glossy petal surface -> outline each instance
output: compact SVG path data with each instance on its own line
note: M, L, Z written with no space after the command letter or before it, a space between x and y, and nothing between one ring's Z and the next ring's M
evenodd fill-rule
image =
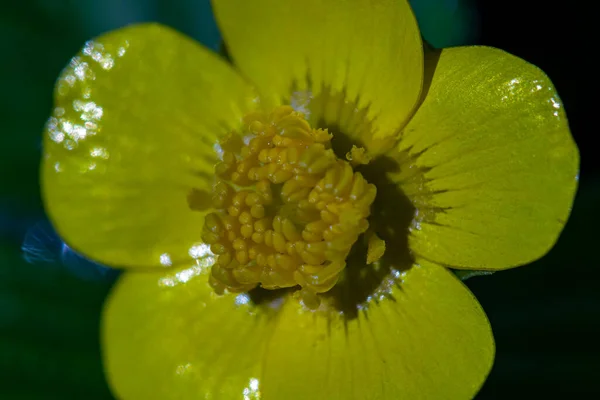
M295 301L286 302L273 337L269 342L265 364L262 391L265 399L442 399L471 399L482 384L492 365L494 352L494 344L489 324L477 301L461 282L443 267L424 261L410 268L389 295L378 302L373 300L367 309L359 311L358 317L346 321L336 315L329 318L309 312L303 312Z
M264 310L258 310L249 305L247 295L233 295L217 296L207 282L206 267L200 262L198 266L185 269L144 273L136 272L125 273L114 289L105 307L102 334L105 368L110 385L116 396L122 400L151 399L241 399L245 393L251 395L260 383L260 369L264 346L272 330L272 316Z
M555 242L568 217L577 184L578 166L578 152L570 133L561 101L548 77L533 65L497 49L480 47L443 49L440 56L428 60L427 67L435 67L433 79L424 102L406 128L398 149L392 156L398 159L404 157L404 169L395 178L419 211L409 239L410 248L421 257L458 268L499 269L522 265L544 255Z
M359 110L368 109L367 119L373 121L372 134L378 137L394 134L408 118L416 103L421 89L423 71L422 44L415 18L407 2L392 0L333 0L327 1L317 0L295 1L264 0L248 2L233 0L213 0L216 17L235 65L259 87L262 97L274 103L288 102L293 91L300 92L308 90L311 96L318 96L323 92L340 95L340 101L328 104L335 109L323 111L325 122L340 122L339 110L347 102L353 103Z
M71 247L93 259L114 267L176 265L195 257L203 222L203 209L208 203L216 154L213 149L218 137L233 127L250 106L253 95L249 87L224 61L191 40L168 28L157 25L136 25L112 32L89 42L64 71L56 84L55 107L45 133L42 175L43 194L47 210L58 231ZM195 210L191 211L188 196L192 196Z

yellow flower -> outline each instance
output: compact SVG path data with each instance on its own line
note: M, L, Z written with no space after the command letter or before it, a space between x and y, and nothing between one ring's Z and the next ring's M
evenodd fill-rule
M137 25L114 31L87 43L57 81L54 110L45 134L42 179L44 202L58 231L74 249L103 264L128 268L114 289L103 314L102 340L107 378L120 399L244 398L249 399L465 399L474 396L492 367L494 347L490 326L477 301L448 268L498 270L523 265L541 256L553 245L568 216L576 187L578 158L562 105L549 79L538 68L499 50L483 47L453 48L425 54L414 17L406 1L376 0L233 1L215 0L213 5L234 66L180 34L159 25Z

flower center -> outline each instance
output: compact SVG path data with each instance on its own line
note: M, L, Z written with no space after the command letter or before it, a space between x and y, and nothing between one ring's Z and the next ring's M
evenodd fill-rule
M218 294L226 290L233 292L245 292L259 286L268 290L299 286L301 297L308 307L317 307L319 303L317 294L327 292L334 286L345 267L348 254L360 235L367 232L368 251L367 262L372 263L383 255L385 243L368 230L371 205L376 197L376 187L366 181L361 173L353 171L353 166L370 162L363 148L354 147L346 156L347 160L338 159L331 148L331 136L326 129L312 129L302 114L287 106L281 106L269 113L252 113L244 118L245 132L232 132L221 141L222 161L215 166L216 181L212 202L217 211L206 215L202 237L217 257L211 272L210 283Z

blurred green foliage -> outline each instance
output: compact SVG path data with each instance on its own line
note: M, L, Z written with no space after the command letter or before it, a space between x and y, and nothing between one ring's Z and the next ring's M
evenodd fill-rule
M104 299L111 284L83 282L70 275L59 265L30 265L23 260L17 246L4 243L0 248L0 370L1 378L0 399L112 399L104 378L100 359L99 334L99 317Z

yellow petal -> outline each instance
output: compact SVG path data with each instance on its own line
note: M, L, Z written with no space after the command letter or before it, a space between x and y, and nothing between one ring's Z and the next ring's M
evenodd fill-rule
M237 123L250 106L253 94L248 85L223 61L203 47L169 28L145 23L114 31L89 42L65 69L56 84L55 107L45 132L42 174L43 196L47 210L58 231L71 246L91 258L112 266L151 266L176 264L190 260L191 249L200 242L204 213L189 208L203 209L208 202L216 156L213 147L218 137Z
M429 65L434 66L433 79L424 102L405 129L398 149L392 156L398 159L404 158L403 170L394 177L418 210L409 241L412 251L430 260L458 268L499 269L522 265L542 256L553 246L569 215L577 183L579 156L569 130L563 106L552 84L542 71L522 60L497 49L480 47L446 49Z
M217 296L207 282L207 266L196 266L187 269L151 272L129 272L124 274L113 289L105 307L102 324L102 335L105 369L109 383L116 397L122 400L155 399L159 400L211 398L218 399L242 399L245 392L251 394L260 382L260 370L264 345L273 329L271 310L252 306L247 295L231 295Z
M216 18L235 65L261 89L261 98L269 99L273 103L289 102L292 91L300 92L308 90L316 99L322 91L337 97L337 101L327 100L319 112L326 124L345 125L350 130L355 110L367 110L366 118L374 122L372 132L376 137L392 135L407 120L417 101L421 90L423 67L422 44L417 24L408 2L395 0L372 1L368 0L311 0L297 1L263 0L255 1L213 0ZM351 109L343 106L352 103Z
M457 278L443 267L424 261L405 272L398 286L394 286L390 294L379 300L373 299L366 309L359 310L357 317L346 320L336 314L329 317L302 311L296 302L290 301L285 304L267 349L261 393L267 399L471 399L483 383L492 365L494 353L494 345L490 327L486 317L476 300Z

